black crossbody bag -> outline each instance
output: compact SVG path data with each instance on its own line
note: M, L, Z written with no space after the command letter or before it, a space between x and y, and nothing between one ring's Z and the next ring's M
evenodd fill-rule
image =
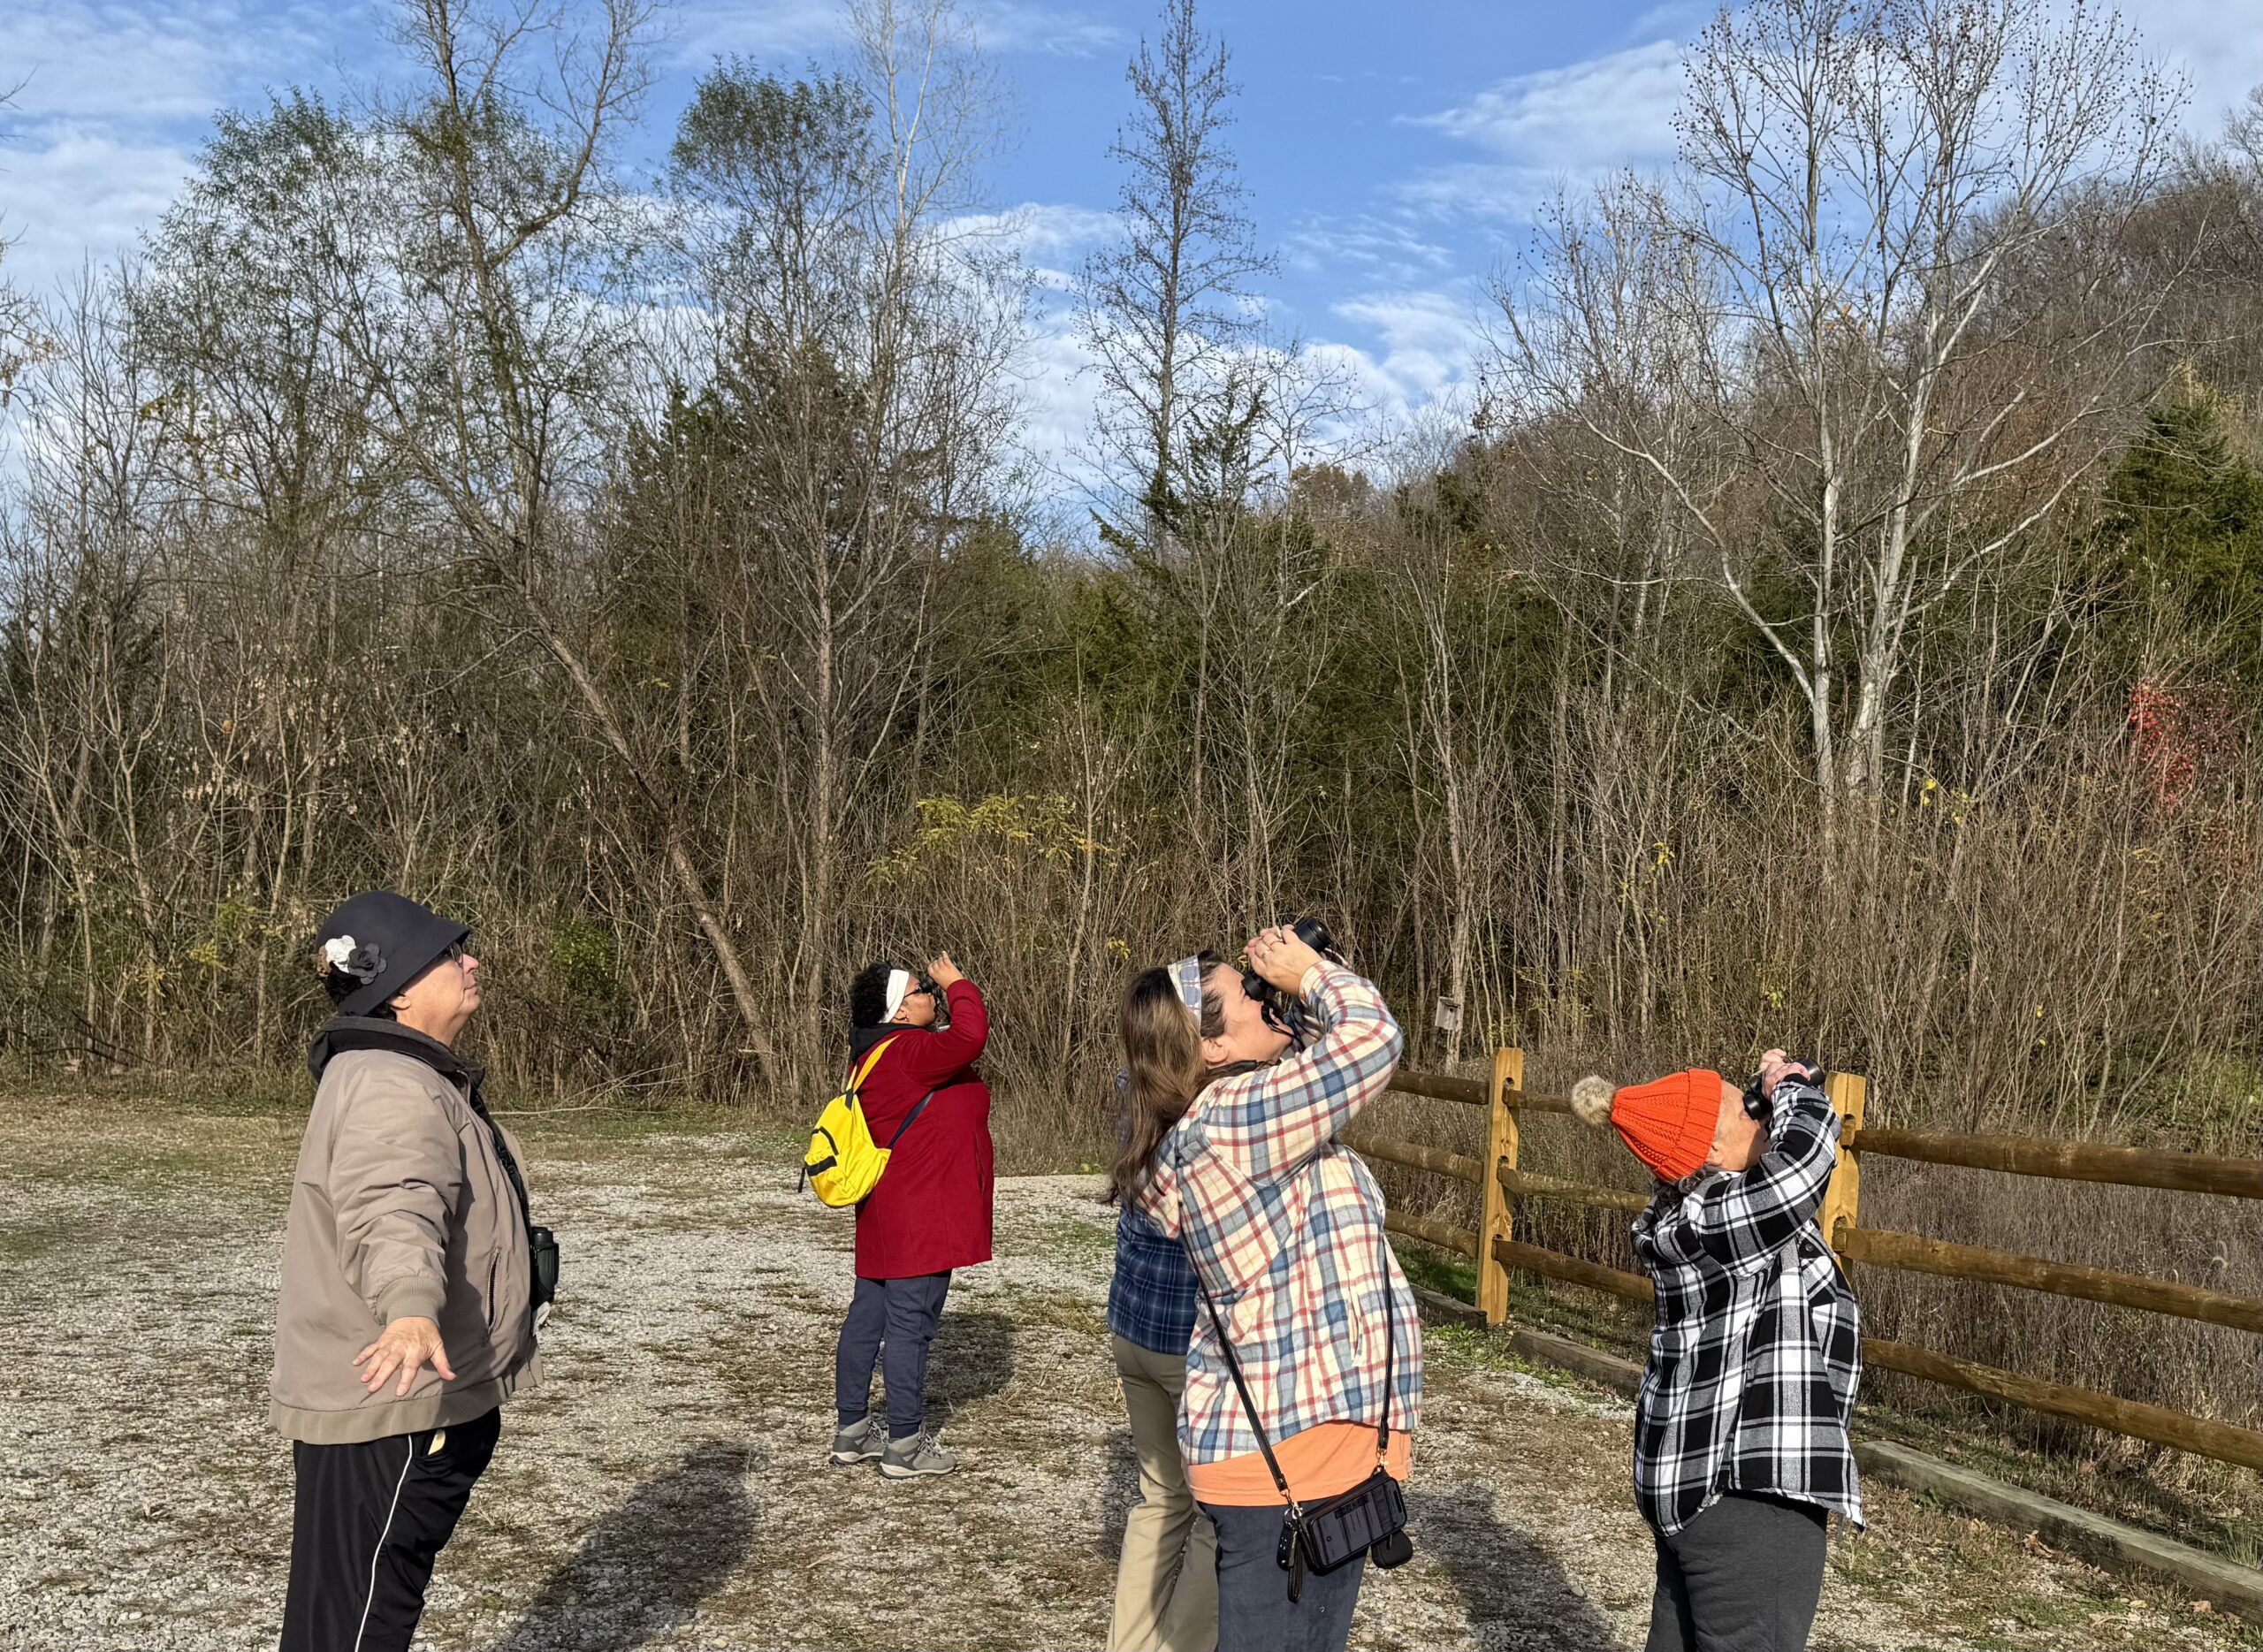
M1298 1602L1306 1572L1328 1573L1364 1553L1381 1570L1403 1565L1413 1555L1403 1490L1387 1467L1395 1343L1395 1308L1387 1259L1380 1270L1385 1306L1386 1352L1383 1415L1377 1425L1377 1464L1370 1476L1352 1489L1319 1502L1300 1504L1285 1480L1255 1408L1223 1321L1196 1268L1197 1288L1217 1336L1231 1377L1266 1463L1284 1503L1284 1526L1276 1553L1277 1563L1286 1572L1289 1600ZM1378 1231L1378 1248L1385 1243Z

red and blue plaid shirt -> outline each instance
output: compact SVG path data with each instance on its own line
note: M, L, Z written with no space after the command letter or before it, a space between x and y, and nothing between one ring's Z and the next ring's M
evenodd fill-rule
M1267 1435L1276 1443L1322 1422L1381 1420L1387 1325L1392 1334L1391 1426L1408 1432L1418 1427L1422 1370L1420 1321L1410 1287L1383 1238L1384 1199L1368 1167L1334 1138L1390 1080L1404 1044L1400 1030L1375 987L1346 969L1322 963L1306 977L1304 996L1318 1034L1312 1047L1273 1065L1211 1083L1166 1138L1138 1205L1162 1232L1179 1238L1226 1327ZM1259 1450L1207 1315L1197 1320L1179 1420L1180 1445L1188 1462L1207 1464Z

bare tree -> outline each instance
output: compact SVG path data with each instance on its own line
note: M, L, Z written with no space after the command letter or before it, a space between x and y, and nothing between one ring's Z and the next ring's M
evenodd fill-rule
M766 1077L776 1062L757 993L689 841L682 800L605 688L560 593L575 576L575 528L601 478L601 428L608 389L636 352L619 298L627 210L607 169L610 145L650 84L644 47L654 13L647 0L599 0L587 27L568 0L484 5L481 0L408 0L400 37L424 80L420 94L385 114L383 152L405 225L364 217L363 229L383 238L391 263L349 294L347 336L388 416L389 435L447 523L502 597L507 621L522 625L560 666L602 743L633 783L657 828L674 884L730 989L751 1055Z
M1648 468L1671 490L1710 549L1719 586L1783 665L1808 708L1814 775L1830 822L1848 797L1873 813L1882 795L1893 697L1916 629L1971 571L2019 547L2124 433L2128 410L2145 395L2159 293L2119 281L2121 236L2160 186L2178 89L2144 65L2128 26L2079 6L2064 22L2009 0L1866 0L1855 6L1766 0L1717 18L1695 49L1680 123L1684 191L1658 190L1646 233L1689 248L1672 382L1656 392L1703 407L1732 465L1703 469L1604 413L1589 384L1610 372L1604 316L1551 331L1529 315L1513 315L1506 375L1545 406ZM1564 268L1561 240L1540 260Z
M1254 338L1253 282L1276 270L1276 259L1256 247L1235 159L1225 141L1237 94L1223 40L1202 34L1193 0L1168 0L1157 43L1142 42L1126 70L1134 110L1108 153L1122 168L1117 209L1124 239L1090 257L1078 277L1084 337L1098 359L1102 456L1129 486L1135 510L1126 529L1151 552L1161 551L1162 518L1181 484L1193 408L1216 394L1236 349Z
M0 410L5 410L18 380L51 347L36 301L4 278L0 277ZM0 91L0 110L8 109L22 88L21 82ZM4 263L10 241L0 237L0 263Z
M965 19L944 0L906 5L875 0L850 10L855 58L842 72L789 85L740 65L721 65L701 84L674 145L671 174L687 268L715 331L711 407L723 465L713 485L711 561L701 579L727 615L735 657L727 668L768 713L762 725L773 750L763 814L788 827L796 901L785 933L797 1060L820 1059L823 1009L840 949L851 827L909 727L928 680L936 585L947 555L968 531L1010 416L1002 377L1020 335L1018 279L965 225L975 165L995 142L1000 104Z

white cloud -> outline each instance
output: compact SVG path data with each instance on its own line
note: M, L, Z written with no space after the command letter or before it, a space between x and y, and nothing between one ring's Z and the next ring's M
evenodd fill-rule
M0 122L0 232L17 240L7 259L11 279L41 294L74 278L88 261L102 262L128 247L159 217L192 168L192 152L217 107L260 96L263 86L327 80L334 49L349 35L361 42L364 65L379 56L377 17L371 0L256 4L250 0L170 0L161 5L102 0L0 0L0 88L23 82Z
M1017 0L992 0L971 7L978 40L986 49L1002 52L1030 52L1060 57L1085 57L1127 49L1131 37L1116 27L1088 14L1041 4L1021 4Z
M743 54L756 57L796 57L840 43L845 35L846 11L836 0L724 0L688 8L676 15L671 34L674 56L683 62L702 63L715 57Z
M15 116L26 121L116 119L141 126L173 120L201 120L240 89L267 76L301 74L320 65L344 27L374 35L375 21L362 4L250 6L233 0L173 0L161 7L109 0L16 0L0 8L0 86L24 81L12 106Z
M835 48L847 39L849 19L844 0L710 0L685 7L673 33L677 57L698 64L714 57L742 53L759 58L799 58ZM978 43L984 51L1002 54L1023 53L1082 57L1123 48L1129 40L1120 29L1087 13L1014 0L977 0L964 8Z
M2250 88L2263 81L2263 27L2259 27L2253 0L2225 4L2223 0L2151 0L2130 17L2146 48L2190 76L2192 94L2184 125L2202 137L2214 137L2221 130L2226 115L2244 101Z
M1452 164L1421 171L1405 187L1406 200L1416 208L1490 216L1523 216L1559 182L1593 180L1617 168L1662 163L1675 152L1672 118L1682 90L1681 47L1672 40L1661 40L1590 60L1504 80L1459 106L1425 116L1405 118L1405 123L1434 130L1488 152L1488 160Z
M1001 210L962 215L953 221L953 229L971 235L994 237L996 245L1027 263L1039 286L1063 292L1073 286L1073 270L1087 253L1119 233L1113 214L1070 203L1028 202Z
M1094 479L1088 447L1096 394L1093 354L1077 331L1073 316L1063 308L1032 316L1019 364L1021 421L1018 441L1041 478L1040 491L1074 492L1092 484Z
M1650 42L1664 38L1686 41L1695 36L1713 19L1719 9L1718 0L1662 0L1636 17L1621 33L1620 38L1635 42Z
M30 293L45 296L74 279L88 260L102 261L133 244L139 232L156 223L192 168L192 156L176 145L126 141L97 130L68 126L47 133L40 148L0 154L0 232L13 239L5 266L10 280Z
M1401 217L1361 214L1347 217L1312 214L1284 238L1283 247L1289 267L1303 274L1352 271L1363 280L1404 286L1428 278L1452 266L1455 253L1422 235Z
M1407 120L1407 124L1428 127L1486 148L1506 160L1532 161L1542 158L1557 166L1606 166L1672 148L1671 115L1682 90L1682 48L1672 40L1660 40L1605 57L1503 80L1459 107Z
M1344 344L1315 345L1313 349L1334 352L1335 359L1356 369L1371 398L1391 410L1413 410L1453 392L1468 381L1479 341L1468 295L1452 288L1374 292L1336 303L1333 314L1375 333L1381 340L1381 354Z

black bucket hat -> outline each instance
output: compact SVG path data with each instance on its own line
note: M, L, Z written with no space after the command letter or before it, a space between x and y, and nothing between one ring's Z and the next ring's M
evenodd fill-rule
M332 910L318 930L317 946L324 963L361 982L336 1004L339 1014L363 1016L405 988L471 932L467 925L444 917L419 902L390 891L375 889L354 895Z

